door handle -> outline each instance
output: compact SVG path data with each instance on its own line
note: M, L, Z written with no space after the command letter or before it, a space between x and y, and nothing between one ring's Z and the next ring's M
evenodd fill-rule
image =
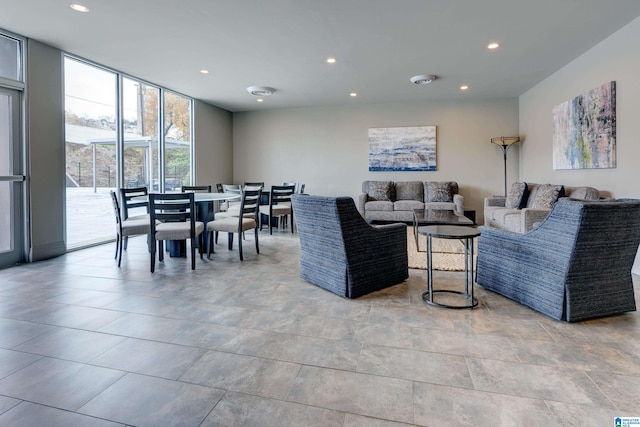
M22 175L10 175L8 176L0 176L0 182L4 182L8 181L11 182L20 181L24 181L26 180L26 176Z

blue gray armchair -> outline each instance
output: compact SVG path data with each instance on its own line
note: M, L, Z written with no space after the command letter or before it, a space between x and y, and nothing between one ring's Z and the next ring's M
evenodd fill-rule
M301 247L300 274L303 279L343 297L354 298L397 284L408 278L407 233L405 224L392 224L380 226L372 226L366 223L358 211L352 198L346 197L327 197L304 195L293 195L292 202Z
M549 215L533 230L523 234L510 232L488 227L480 227L481 235L478 240L477 283L489 290L498 293L556 319L570 322L618 314L636 310L631 273L633 262L640 243L640 200L592 201L588 202L562 198L555 203Z

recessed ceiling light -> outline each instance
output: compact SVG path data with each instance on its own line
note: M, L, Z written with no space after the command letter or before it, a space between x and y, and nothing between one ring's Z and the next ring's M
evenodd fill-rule
M275 89L270 87L256 86L251 86L247 88L247 90L250 94L261 97L268 96L272 95L275 91Z
M411 82L417 85L424 85L428 84L437 79L437 76L433 75L417 75L410 78Z
M493 42L489 44L488 43L487 48L492 50L497 49L500 45L500 44L496 42Z
M89 8L85 6L78 4L71 4L70 6L73 10L84 13L89 12Z
M209 71L205 69L201 69L200 72L202 74L209 74Z
M332 64L336 63L336 58L330 57L326 59L326 62L330 64Z
M350 95L352 97L357 97L357 93L355 92L351 92Z
M261 102L260 103L264 101L263 98L259 98L258 97L257 102Z
M460 90L467 90L469 88L468 85L462 85L461 87L460 85Z

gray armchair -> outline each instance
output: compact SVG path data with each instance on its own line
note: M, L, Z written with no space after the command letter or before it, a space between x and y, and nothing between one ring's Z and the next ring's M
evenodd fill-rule
M640 243L640 200L584 201L563 198L556 202L548 216L533 230L524 234L511 232L489 227L480 227L481 235L478 241L477 282L486 289L498 293L556 319L570 322L618 314L636 310L631 273L633 262Z
M354 298L397 284L408 278L407 233L405 224L398 223L380 226L372 226L366 223L358 211L352 198L346 197L327 197L303 195L293 195L292 202L301 248L300 271L303 279L343 297Z

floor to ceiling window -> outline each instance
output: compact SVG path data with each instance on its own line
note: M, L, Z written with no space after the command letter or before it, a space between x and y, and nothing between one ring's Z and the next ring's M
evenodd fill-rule
M183 96L165 90L164 95L164 122L165 150L165 186L169 189L179 189L183 185L189 185L191 174L191 128L191 100Z
M110 201L109 191L117 186L117 162L116 157L117 77L115 73L66 57L65 62L65 108L66 198L67 248L111 238L113 234L113 213L104 201Z
M109 191L123 187L146 187L151 191L180 191L180 186L192 182L191 151L191 99L104 68L66 56L65 64L66 194L66 215L67 247L71 249L113 239L115 235L115 224Z
M124 134L124 186L131 188L136 187L154 188L160 180L159 165L159 97L160 89L142 82L128 78L123 78L123 112Z

